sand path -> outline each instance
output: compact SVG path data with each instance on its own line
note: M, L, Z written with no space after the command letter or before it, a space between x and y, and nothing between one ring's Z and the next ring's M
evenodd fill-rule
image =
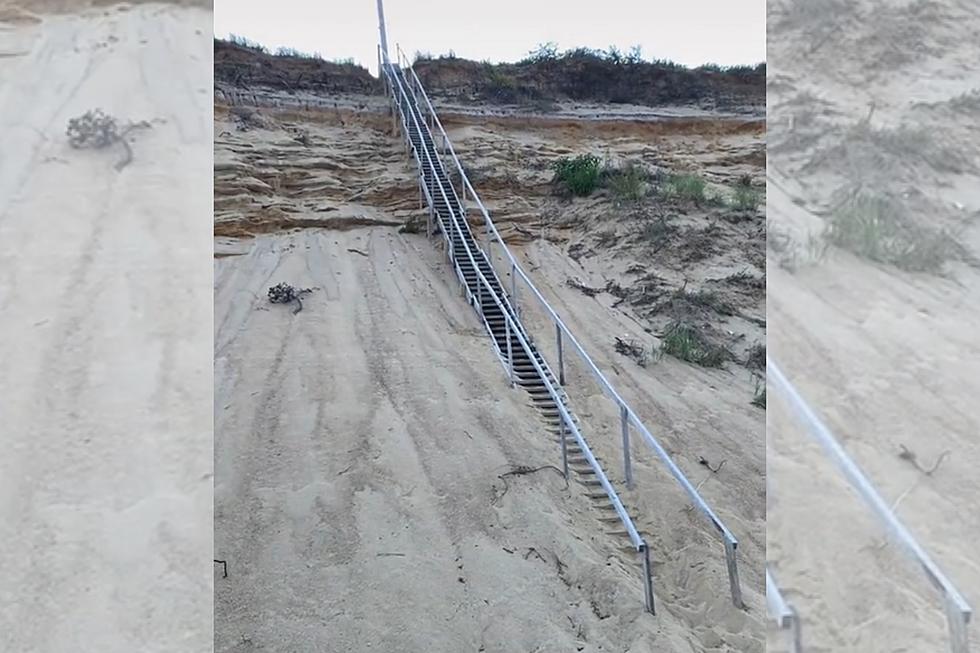
M0 469L0 649L7 651L63 651L79 649L106 651L207 651L212 643L211 596L211 423L209 243L211 125L209 104L210 12L149 4L135 8L42 18L7 9L0 25L0 129L4 143L0 163L0 405L5 443ZM123 151L71 150L63 133L68 120L98 106L125 120L153 122L134 138L134 161L119 172L113 167Z

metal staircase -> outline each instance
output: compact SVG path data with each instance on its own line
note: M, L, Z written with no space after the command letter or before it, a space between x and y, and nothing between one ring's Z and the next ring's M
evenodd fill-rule
M410 91L402 95L400 110L407 118L408 140L423 162L422 179L427 195L432 198L432 211L436 228L447 236L451 254L450 259L458 268L472 304L483 319L502 359L506 363L513 382L529 391L539 408L557 421L558 412L536 367L531 361L532 356L553 387L560 387L543 356L537 351L520 322L518 316L491 263L475 239L465 217L465 210L449 179L417 102ZM511 329L512 325L528 340L529 352L523 349ZM409 88L401 68L393 65L393 74L398 77L403 89ZM480 275L486 280L486 286L481 282ZM505 311L512 319L505 319Z
M467 300L480 316L512 384L527 390L533 404L544 417L561 448L563 469L567 480L573 471L590 490L587 494L591 499L607 501L606 505L617 515L603 520L621 523L633 549L641 556L646 609L655 614L648 545L639 533L598 461L588 446L579 429L579 421L569 410L567 397L560 383L520 322L513 295L506 292L490 260L478 244L466 219L465 206L455 191L441 160L431 132L402 68L396 64L384 63L381 67L387 90L392 96L395 115L418 168L420 189L429 209L428 235L441 234L446 244L448 256L461 283Z

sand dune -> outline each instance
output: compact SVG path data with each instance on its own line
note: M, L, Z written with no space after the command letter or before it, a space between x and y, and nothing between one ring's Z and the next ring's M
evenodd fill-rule
M975 507L978 487L973 470L980 459L976 402L979 374L977 329L980 277L975 261L980 249L978 177L980 150L972 98L980 82L973 65L980 14L972 2L854 3L841 13L798 22L803 3L782 2L770 15L770 151L768 304L773 353L911 531L976 608L980 599L980 570L974 545L980 526ZM948 640L939 598L919 569L891 544L840 474L806 438L775 398L770 404L768 549L788 598L797 605L804 622L805 644L812 651L943 650ZM912 272L821 244L835 205L855 184L907 211L921 241L943 228L953 235L936 252L935 270Z
M241 110L216 107L216 388L216 556L229 560L229 578L217 580L216 603L219 651L251 646L423 650L537 650L762 651L763 620L762 568L764 515L761 411L749 404L753 383L747 370L702 372L668 359L647 370L615 353L611 333L642 332L637 317L566 286L570 274L594 282L590 269L617 269L612 252L576 264L549 240L532 243L523 254L560 310L578 316L569 322L630 399L741 539L742 586L749 611L732 608L721 542L650 453L635 446L637 491L624 490L616 412L569 362L569 390L592 445L653 547L658 616L644 615L637 557L590 488L574 481L569 489L551 465L560 466L560 451L522 391L512 390L436 245L418 233L418 191L402 145L388 133L389 119L369 111ZM494 135L456 124L459 146L474 165L492 167L496 154L528 149L524 163L512 164L511 200L530 214L551 192L540 171L554 151L577 146L579 130L567 123L515 126ZM267 302L266 289L281 281L313 290L300 313ZM501 208L501 225L513 242L526 242L519 231L534 225ZM701 455L724 464L716 477L698 463ZM545 467L534 474L500 477L520 466ZM499 178L483 176L491 200ZM537 318L528 305L525 319L534 331Z
M207 365L210 306L208 251L211 127L209 103L210 12L160 4L41 16L49 5L31 1L28 12L7 5L0 13L0 271L0 404L4 449L0 464L0 648L5 651L211 651L211 464L210 376ZM123 121L148 121L151 126L132 135L133 161L120 171L114 168L124 149L73 150L65 137L66 122L98 106Z

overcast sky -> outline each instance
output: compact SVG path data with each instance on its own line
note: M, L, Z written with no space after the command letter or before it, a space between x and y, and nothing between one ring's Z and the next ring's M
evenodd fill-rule
M397 42L409 56L417 51L443 54L453 50L457 56L476 60L517 61L541 43L556 42L561 50L576 47L608 48L612 44L624 51L639 43L644 58L669 59L692 67L710 62L725 65L760 63L766 59L766 0L541 0L486 0L477 3L458 0L386 0L384 4L390 52ZM307 52L318 52L327 59L352 58L376 73L377 45L379 41L376 0L214 0L215 35L226 39L231 32L257 41L273 49L283 45Z

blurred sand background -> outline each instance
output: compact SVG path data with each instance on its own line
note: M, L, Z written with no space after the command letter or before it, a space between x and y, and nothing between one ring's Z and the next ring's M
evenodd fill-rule
M0 650L14 652L106 651L204 652L212 650L212 440L211 309L209 216L211 212L211 14L203 4L32 2L4 3L0 9L0 410L4 448L0 468ZM134 159L119 170L125 147L118 143L103 149L72 149L66 136L67 121L99 107L121 123L148 123L128 136Z

